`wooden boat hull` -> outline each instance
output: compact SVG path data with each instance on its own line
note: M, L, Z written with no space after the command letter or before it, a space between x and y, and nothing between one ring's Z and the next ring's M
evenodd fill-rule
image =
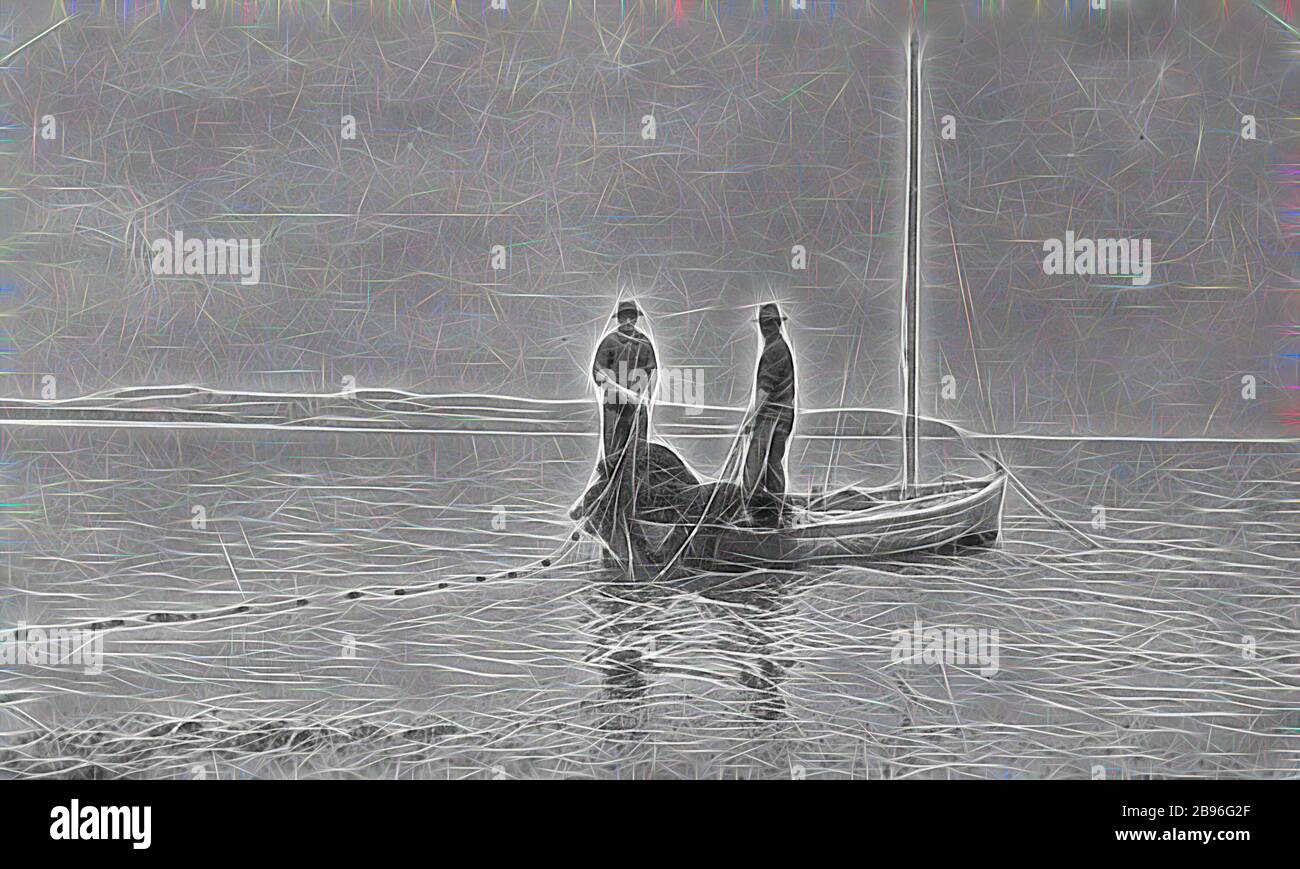
M986 544L999 536L1006 477L1001 470L988 477L922 484L910 499L902 500L895 488L853 492L859 500L873 503L857 509L835 509L833 498L808 504L808 499L794 495L791 520L784 528L770 528L704 523L690 527L634 520L646 540L658 542L655 562L677 561L694 570L735 571L758 569L795 569L808 566L852 564L923 551Z

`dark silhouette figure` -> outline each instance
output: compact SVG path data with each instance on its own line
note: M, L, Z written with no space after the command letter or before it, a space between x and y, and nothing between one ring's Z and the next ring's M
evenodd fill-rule
M635 513L637 488L647 479L649 468L648 430L650 406L657 375L657 358L651 340L636 328L639 310L634 301L626 300L619 304L617 311L617 328L604 336L596 351L593 366L593 378L601 393L603 458L601 472L605 485L600 519L605 531L612 531L617 542L627 542L631 550L640 541L635 533L628 540L629 518ZM621 547L616 546L615 551L622 557Z
M767 303L760 309L758 323L765 344L757 368L755 401L745 423L745 431L749 434L744 469L744 493L751 517L757 524L778 525L785 513L784 496L786 488L785 463L788 440L794 427L795 409L795 374L792 354L782 332L783 318L776 303Z
M657 358L650 339L635 327L640 313L634 301L626 300L619 304L617 312L618 327L604 337L597 348L593 365L593 379L602 392L602 427L604 458L607 469L612 469L620 459L634 437L643 446L648 439L648 420L652 390L657 371Z

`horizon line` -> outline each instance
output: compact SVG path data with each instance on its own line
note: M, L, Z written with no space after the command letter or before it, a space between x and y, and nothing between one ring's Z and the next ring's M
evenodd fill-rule
M592 398L549 399L491 393L466 392L420 393L396 387L367 387L335 392L269 392L210 387L193 384L114 387L66 399L39 399L20 397L0 397L0 407L7 402L59 411L59 406L101 398L113 398L124 392L189 390L194 392L280 399L364 398L364 393L387 392L413 399L448 399L459 398L490 399L551 405L586 405ZM96 420L0 418L0 425L100 427L245 428L267 430L449 434L528 435L534 432L474 430L470 429L393 428L200 421ZM1114 434L1070 434L1031 432L979 432L941 418L920 415L918 419L951 428L963 437L993 439L1044 439L1058 441L1117 441L1207 443L1300 443L1300 435L1247 437ZM833 408L808 408L796 410L799 416L827 413L875 413L903 417L905 413L891 408L854 406ZM657 405L743 414L746 409L723 405L692 405L676 402L656 401ZM896 437L899 435L823 435L811 434L798 437L843 439ZM546 436L599 436L589 432L536 432ZM160 413L198 413L202 410L156 409ZM705 438L719 435L673 435L680 438ZM945 438L930 436L924 440L940 440ZM92 408L100 411L112 408ZM79 408L67 407L74 412Z

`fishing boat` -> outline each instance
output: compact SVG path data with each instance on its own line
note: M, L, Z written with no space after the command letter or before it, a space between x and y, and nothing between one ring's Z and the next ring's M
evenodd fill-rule
M920 293L919 171L920 167L920 47L914 32L907 51L907 120L906 239L902 286L901 367L904 401L901 482L877 488L848 488L823 495L784 494L784 516L778 527L761 527L744 521L734 509L709 509L726 484L714 480L696 488L698 497L706 494L708 503L692 505L691 509L639 511L629 522L631 533L602 534L608 555L620 562L641 560L662 566L679 564L692 569L716 571L783 569L856 563L926 551L959 552L968 547L987 545L999 538L1007 472L989 457L990 473L980 477L949 477L927 482L918 481L920 434L918 368ZM599 501L599 482L588 494L585 505L576 506L574 516L590 515ZM651 451L665 448L651 443Z
M655 562L675 560L692 569L720 571L759 569L783 569L857 563L933 550L956 554L967 548L989 545L999 537L1006 478L1000 469L980 478L956 478L917 484L905 498L896 484L876 489L847 489L814 499L799 495L787 495L790 521L775 528L707 521L687 525L632 519L645 539L654 544Z

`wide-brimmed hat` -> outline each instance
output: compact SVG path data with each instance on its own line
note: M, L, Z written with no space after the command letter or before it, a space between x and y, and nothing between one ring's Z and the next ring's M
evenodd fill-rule
M771 322L780 323L789 319L782 315L776 303L766 303L760 307L759 314L755 321L760 323L767 322Z

